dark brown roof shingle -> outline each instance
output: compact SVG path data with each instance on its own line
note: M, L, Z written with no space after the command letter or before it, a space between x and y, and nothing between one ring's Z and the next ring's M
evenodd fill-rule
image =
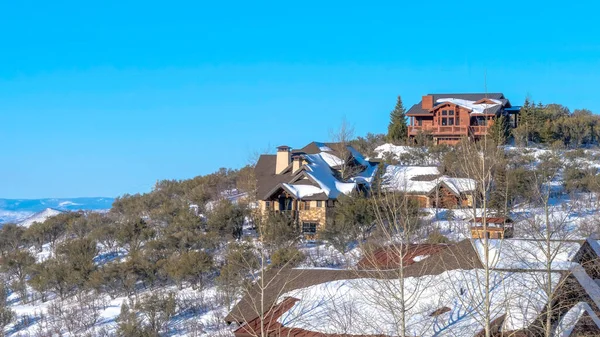
M427 94L433 96L434 105L438 105L435 103L438 99L447 98L454 98L468 100L473 101L477 101L485 98L492 99L500 100L502 103L502 105L496 105L489 108L485 110L485 114L495 114L504 106L510 106L509 102L502 93L464 93L460 94ZM426 109L422 109L422 100L418 104L414 104L407 112L406 115L432 115L430 111Z

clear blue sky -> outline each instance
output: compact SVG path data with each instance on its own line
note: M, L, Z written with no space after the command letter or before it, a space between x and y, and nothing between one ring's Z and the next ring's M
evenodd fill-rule
M385 132L396 95L401 94L407 107L418 101L423 94L434 92L483 92L486 73L488 92L503 92L515 104L521 104L527 94L537 101L563 103L572 109L585 107L600 113L600 31L597 21L600 5L592 1L456 1L427 1L354 2L350 1L238 1L149 2L145 1L3 1L0 9L0 198L107 196L149 191L157 179L181 179L211 172L221 167L240 167L247 162L252 153L284 143L296 147L313 140L329 140L329 132L345 116L359 135Z

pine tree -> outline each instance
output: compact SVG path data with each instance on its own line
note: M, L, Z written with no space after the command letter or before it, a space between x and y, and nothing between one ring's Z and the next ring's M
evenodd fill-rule
M510 130L508 122L506 116L498 116L495 121L490 128L489 134L491 139L496 143L494 144L502 145L506 143L510 134Z
M15 316L14 312L9 309L6 304L7 304L8 291L2 280L0 280L0 336L4 336L3 331L5 326L9 324L14 320Z
M390 122L388 127L388 131L387 138L389 142L396 144L400 143L407 138L408 129L405 115L406 111L403 105L402 101L401 96L398 96L397 101L395 108L391 111L390 116Z

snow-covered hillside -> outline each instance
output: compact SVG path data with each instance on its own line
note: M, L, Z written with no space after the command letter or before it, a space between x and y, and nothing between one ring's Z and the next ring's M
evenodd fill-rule
M34 222L38 222L43 223L46 219L64 212L59 210L48 208L40 212L34 214L16 224L23 227L27 227L31 226Z
M114 199L101 197L95 198L89 198L58 198L36 199L0 199L0 226L4 223L18 223L24 221L32 216L49 208L59 211L94 210L105 210L110 209Z

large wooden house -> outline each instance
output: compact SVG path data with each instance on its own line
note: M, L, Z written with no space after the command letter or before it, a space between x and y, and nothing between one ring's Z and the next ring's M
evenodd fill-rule
M503 116L507 119L509 127L513 128L517 126L517 116L521 107L513 107L502 93L492 93L488 94L429 94L422 97L422 101L412 106L406 114L409 119L408 136L413 139L420 133L431 135L436 144L455 144L465 137L476 140L480 139L488 134L490 128L498 117Z
M300 149L293 150L288 146L279 146L275 155L261 155L255 169L255 173L257 180L257 191L259 202L259 209L264 215L268 212L287 214L293 221L297 223L305 235L312 236L330 220L333 214L333 208L338 197L343 194L347 195L355 191L364 191L368 190L378 167L378 163L366 160L361 154L349 145L337 143L323 143L313 142Z

